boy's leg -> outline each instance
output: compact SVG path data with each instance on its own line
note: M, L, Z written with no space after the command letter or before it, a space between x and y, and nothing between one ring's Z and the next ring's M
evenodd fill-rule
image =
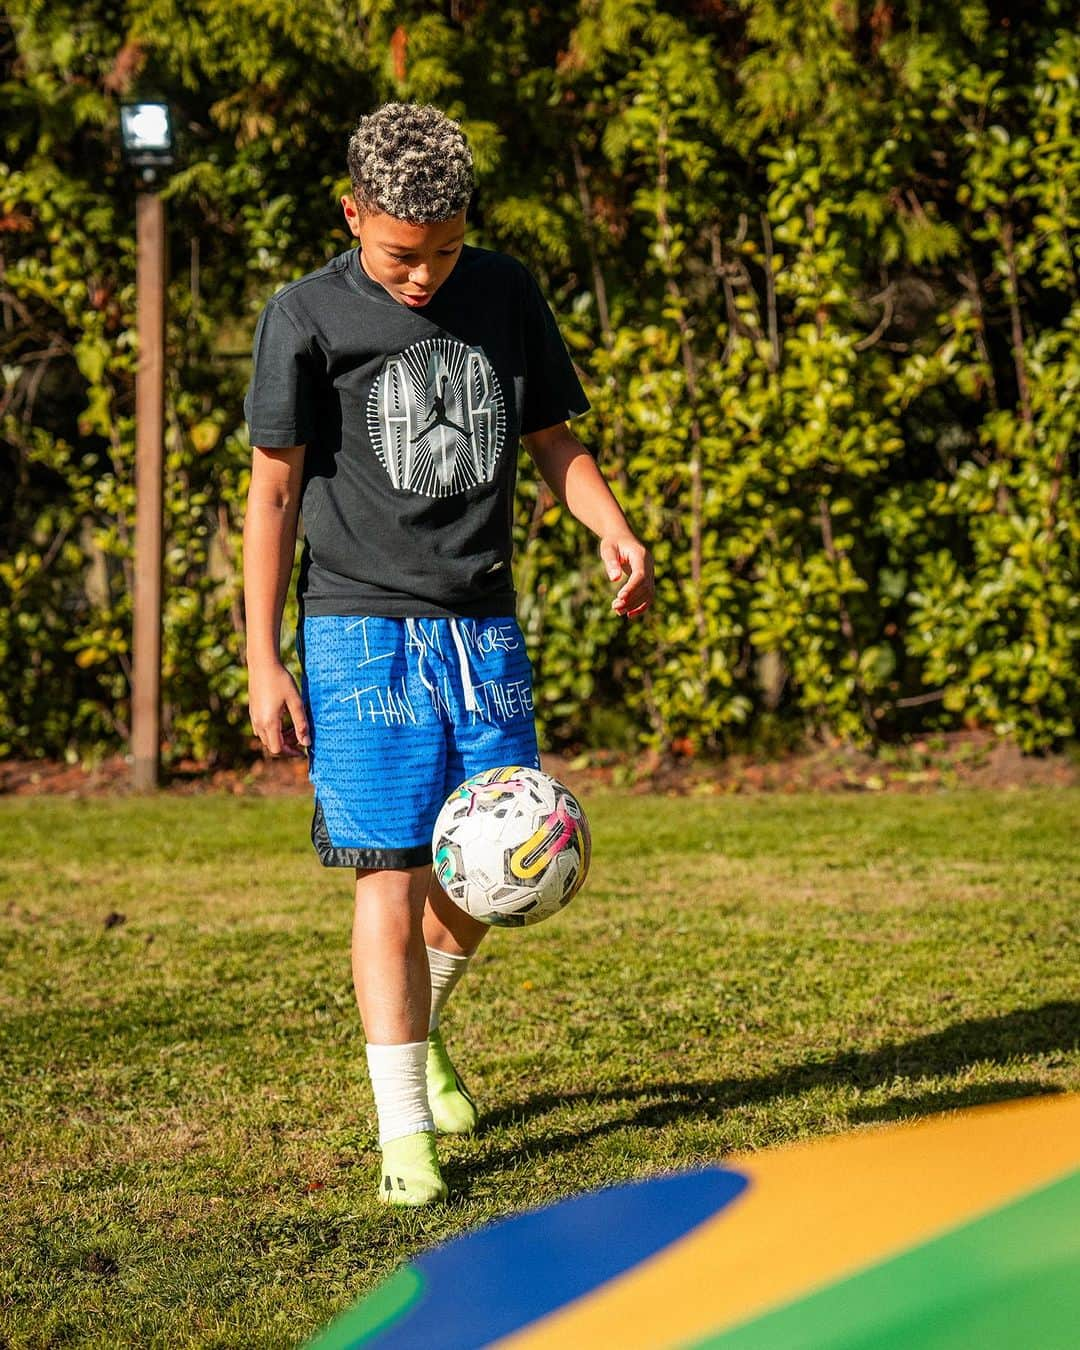
M357 869L356 898L352 938L352 972L357 1001L368 1042L386 1044L422 1040L426 1035L430 1006L430 990L423 931L423 917L430 866L413 868L369 870Z
M487 619L456 619L449 622L449 639L458 656L453 666L460 675L453 690L454 720L445 768L444 795L475 773L509 765L540 766L534 722L530 672L524 638L513 616ZM425 937L432 954L434 1000L428 1063L429 1098L437 1128L446 1133L467 1133L476 1127L477 1110L448 1056L438 1024L442 1006L488 929L451 902L433 879L425 917ZM440 966L446 973L442 981L435 972Z
M475 1130L479 1118L475 1103L453 1066L438 1028L442 1009L467 968L469 960L488 931L488 927L473 918L449 900L433 875L428 888L423 927L429 965L432 998L428 1034L427 1079L429 1102L436 1129L443 1134L467 1134Z
M368 1061L378 1117L380 1146L383 1154L380 1199L397 1205L422 1205L446 1196L434 1147L434 1127L428 1101L426 1072L430 984L423 930L423 914L430 867L401 870L357 870L352 949L354 987L368 1043Z
M489 930L488 926L475 919L448 898L432 874L428 888L423 923L426 946L457 956L471 957Z

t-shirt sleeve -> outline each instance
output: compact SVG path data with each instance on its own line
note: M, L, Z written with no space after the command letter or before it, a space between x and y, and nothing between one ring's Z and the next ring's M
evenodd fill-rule
M521 427L522 436L558 424L588 412L590 405L575 371L554 317L535 280L524 268L525 298L524 306L526 377Z
M262 312L254 335L252 376L244 405L251 445L267 448L285 448L310 443L314 433L313 366L309 346L294 319L272 298Z

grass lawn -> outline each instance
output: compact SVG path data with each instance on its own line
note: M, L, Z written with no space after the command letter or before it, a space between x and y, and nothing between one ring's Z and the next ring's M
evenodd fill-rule
M1079 792L1064 790L1003 793L674 799L597 793L588 800L596 852L590 885L566 912L539 929L492 935L443 1021L449 1045L488 1115L479 1137L442 1146L452 1203L429 1212L393 1213L376 1204L373 1116L348 972L349 874L322 871L305 844L309 806L299 798L9 799L0 801L0 909L5 971L0 989L0 1127L4 1196L0 1226L0 1346L293 1346L413 1252L491 1218L611 1182L813 1136L1014 1096L1080 1088Z

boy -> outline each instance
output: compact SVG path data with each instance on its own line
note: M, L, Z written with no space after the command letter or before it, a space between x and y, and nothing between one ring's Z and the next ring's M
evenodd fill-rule
M459 127L433 107L388 104L361 120L347 150L352 192L341 199L346 221L359 245L276 293L262 314L255 337L253 377L245 406L254 450L244 545L250 704L253 727L269 754L309 754L315 800L312 838L323 864L356 869L352 967L376 1105L382 1160L379 1196L389 1204L421 1205L446 1197L433 1140L436 1131L465 1133L476 1127L476 1109L452 1067L438 1029L439 1013L487 929L451 903L432 878L430 839L435 816L452 787L475 772L505 764L538 765L527 657L516 621L510 569L513 490L519 437L552 489L600 540L600 556L617 591L612 608L625 618L643 612L653 596L651 564L592 459L565 423L589 408L550 312L526 268L503 255L465 245L465 215L474 185L471 155ZM303 697L280 660L280 625L301 507L306 529L299 581Z

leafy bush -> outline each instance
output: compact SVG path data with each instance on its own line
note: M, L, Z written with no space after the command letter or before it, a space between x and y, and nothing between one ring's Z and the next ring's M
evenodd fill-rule
M989 725L1034 750L1075 734L1078 636L1076 438L1080 353L1077 195L1080 46L1059 0L1017 14L978 0L936 9L743 0L739 7L594 0L548 6L452 4L447 18L421 3L343 8L327 0L286 12L257 3L50 5L20 0L9 11L2 199L4 533L0 543L0 754L93 755L126 739L133 499L133 185L121 168L113 128L120 96L149 87L170 96L182 131L182 165L167 187L171 245L166 511L165 731L172 756L234 757L248 745L238 571L248 453L240 409L253 319L272 289L348 244L337 215L345 138L356 115L387 96L436 101L465 123L480 168L474 238L521 255L543 280L588 383L595 412L580 425L658 560L658 603L643 625L614 620L593 544L526 472L518 527L521 615L535 661L543 731L551 744L614 736L711 748L784 727L871 742L923 726Z

